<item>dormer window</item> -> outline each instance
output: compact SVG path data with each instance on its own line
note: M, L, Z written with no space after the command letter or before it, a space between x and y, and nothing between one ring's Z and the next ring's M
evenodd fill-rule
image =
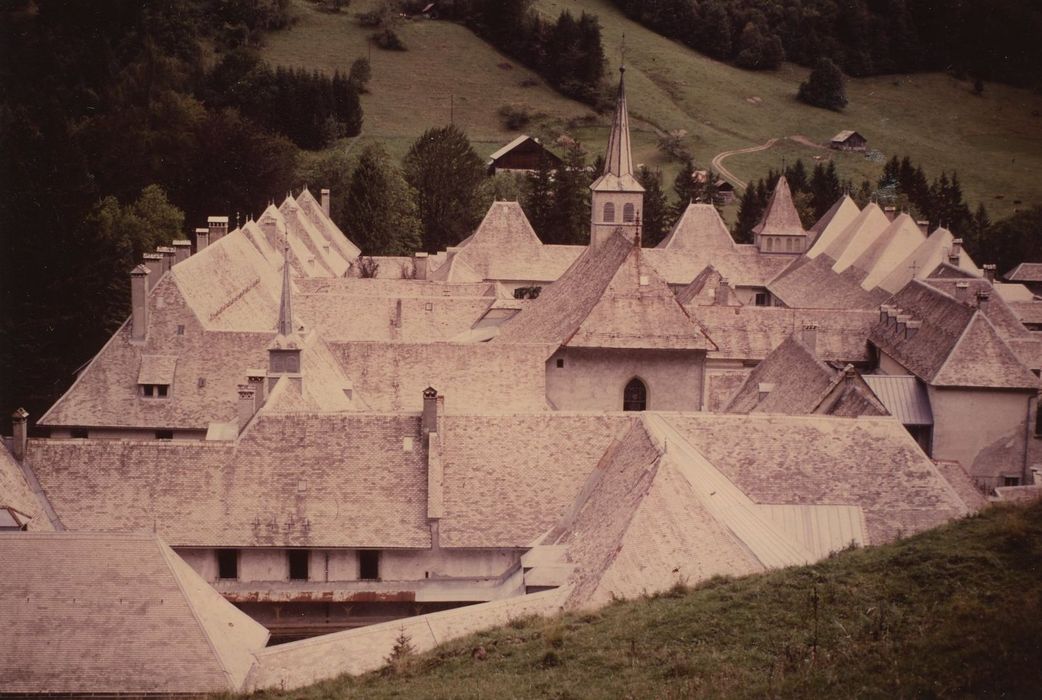
M175 372L177 356L142 356L138 379L139 394L142 398L151 399L167 398L170 394Z
M140 384L142 398L164 398L168 397L170 388L168 384Z
M631 203L626 203L623 208L623 223L633 223L635 220L635 206Z
M606 202L603 207L603 221L606 223L615 223L615 208L614 203L610 202Z

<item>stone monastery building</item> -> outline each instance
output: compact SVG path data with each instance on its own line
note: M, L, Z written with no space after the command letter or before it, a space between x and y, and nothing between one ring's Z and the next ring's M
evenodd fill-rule
M1042 480L1042 433L1037 414L1042 335L1025 325L1042 303L1018 285L996 283L992 266L977 267L953 233L844 197L808 231L803 229L785 179L779 181L752 245L735 244L713 206L693 203L658 248L640 247L641 188L634 177L624 85L621 79L603 173L593 185L590 246L544 246L515 202L495 202L470 238L436 255L380 259L377 277L360 277L359 251L329 218L329 193L300 192L232 231L222 216L130 271L133 313L40 421L50 437L28 439L24 411L0 456L0 522L1 616L7 629L0 656L0 691L31 693L193 693L294 685L381 665L402 628L420 648L525 614L589 607L722 574L737 575L811 562L850 545L874 545L944 523ZM542 286L538 299L514 299L514 288Z

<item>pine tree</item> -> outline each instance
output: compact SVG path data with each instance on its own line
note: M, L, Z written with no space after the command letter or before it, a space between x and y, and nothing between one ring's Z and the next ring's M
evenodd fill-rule
M666 197L661 185L662 178L661 171L652 171L642 164L636 174L636 179L644 188L643 210L641 214L642 244L646 247L654 247L666 237L669 224L668 219L670 214Z
M346 232L349 238L357 243L365 255L410 255L421 247L421 226L416 210L415 195L381 146L372 144L364 150L352 174L348 190Z
M674 180L672 190L676 196L676 201L673 206L673 222L677 221L683 214L696 195L696 185L694 181L695 165L692 160L686 159Z
M590 213L588 181L584 151L578 143L571 143L566 151L563 167L559 168L554 181L553 210L551 232L551 242L569 245L580 245L588 242Z
M525 192L522 201L522 207L533 229L544 243L552 242L550 238L553 234L554 192L554 171L548 158L540 158L538 167L527 175Z
M766 206L766 183L761 180L754 186L751 182L746 188L740 201L737 219L733 231L735 241L739 243L750 243L754 240L752 229L759 223L763 216Z
M839 68L826 56L818 60L807 81L800 84L797 98L811 105L821 107L835 111L841 111L847 104L843 75Z
M842 195L842 188L837 173L834 162L829 160L828 167L824 166L820 163L816 164L809 184L811 196L811 204L816 220L825 214Z

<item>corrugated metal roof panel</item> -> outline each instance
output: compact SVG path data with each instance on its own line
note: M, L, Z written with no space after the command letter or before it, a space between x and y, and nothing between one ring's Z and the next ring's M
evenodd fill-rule
M923 385L914 376L864 375L865 381L891 414L905 425L933 425L933 419L928 396Z

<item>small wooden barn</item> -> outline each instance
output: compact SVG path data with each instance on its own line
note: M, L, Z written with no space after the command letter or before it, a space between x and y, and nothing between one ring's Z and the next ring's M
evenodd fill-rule
M551 169L556 169L561 166L563 161L556 155L544 147L538 139L525 135L521 135L492 154L487 164L489 176L501 171L529 171L538 169L541 162L545 159Z
M830 148L838 150L849 151L865 151L867 148L867 140L864 136L857 132L852 130L844 130L835 135L830 142Z

